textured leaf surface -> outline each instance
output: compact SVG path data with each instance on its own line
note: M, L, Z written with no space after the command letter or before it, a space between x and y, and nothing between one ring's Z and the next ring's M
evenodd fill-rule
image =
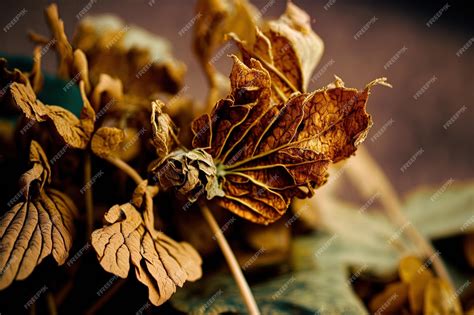
M195 120L192 127L194 132L193 146L205 148L212 156L217 167L220 184L227 195L216 200L219 204L240 216L255 222L267 224L276 220L284 214L292 197L308 197L313 195L313 189L324 184L327 176L326 170L329 164L347 158L355 152L357 146L364 140L372 122L365 109L370 89L376 83L386 84L383 79L373 81L362 91L346 88L340 79L336 80L334 88L326 88L307 94L296 94L285 103L274 105L270 104L271 88L271 81L268 71L264 69L259 61L251 59L249 68L234 56L234 65L230 76L232 91L229 97L218 102L210 115L205 114Z
M133 199L133 203L113 206L105 215L106 226L92 232L92 244L97 254L100 264L105 270L123 278L127 278L130 268L130 263L133 265L137 279L148 287L150 301L155 305L160 305L169 299L176 290L177 286L181 287L186 281L193 281L199 279L202 273L201 268L202 259L192 246L184 242L178 243L161 232L156 231L153 226L152 193L146 189L146 185L141 185L137 189ZM145 207L145 212L143 216L136 207Z
M37 265L47 256L51 254L59 265L63 264L68 256L69 251L72 245L73 225L73 219L77 211L75 206L70 198L59 191L49 188L42 188L50 182L51 171L46 155L38 143L33 140L30 147L30 161L33 167L21 177L20 183L22 200L14 205L0 219L0 289L6 288L15 280L22 280L29 276Z
M244 37L242 41L237 35L232 35L239 47L243 55L243 60L249 66L252 58L258 59L268 71L271 77L273 90L272 99L273 103L279 103L287 100L294 92L306 92L311 75L322 55L324 48L322 40L315 34L311 28L311 24L309 15L291 2L289 2L286 11L278 20L270 21L266 24L263 31L257 29L252 33L255 37L249 40Z
M36 98L35 94L29 83L25 84L14 82L11 86L11 91L15 105L19 107L27 118L42 122L46 121L51 122L54 129L64 142L74 148L84 149L87 145L94 129L95 113L90 104L85 94L84 84L81 80L80 87L83 103L83 107L80 119L66 109L62 107L54 105L46 105Z
M152 102L152 106L151 123L153 133L152 140L157 152L158 157L162 158L166 156L171 151L174 140L178 137L176 136L177 128L173 122L168 114L163 112L164 103L160 101Z

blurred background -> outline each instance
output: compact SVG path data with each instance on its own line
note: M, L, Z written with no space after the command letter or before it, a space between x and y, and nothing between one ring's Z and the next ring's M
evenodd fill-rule
M474 147L473 142L474 50L471 46L474 40L473 8L467 2L455 1L447 3L443 1L400 1L384 3L366 0L352 1L333 0L325 1L295 0L295 2L311 15L313 28L325 42L325 53L315 72L310 85L310 90L321 87L331 82L335 73L344 80L347 86L361 88L368 82L378 77L386 76L394 89L376 87L367 109L374 117L374 126L366 141L369 150L382 165L400 193L404 193L421 184L441 184L450 179L458 181L474 177L473 160ZM64 21L67 34L71 39L77 20L76 16L86 5L91 4L88 14L114 13L130 24L135 24L168 39L173 46L175 56L188 66L186 81L188 94L201 101L206 97L206 80L193 54L191 46L192 31L179 32L195 16L194 7L195 1L173 0L115 1L109 0L80 1L58 1L60 16ZM33 29L44 34L49 34L43 16L43 9L50 1L3 0L0 26L6 26L22 9L27 10L12 28L0 32L1 51L10 54L31 55L33 46L26 37L26 31ZM257 8L267 8L264 14L266 18L279 16L285 8L285 0L254 0ZM231 65L228 58L220 58L218 64L224 73L228 73ZM45 59L46 70L54 69L54 53L49 53ZM401 168L414 155L417 159L402 173ZM366 31L358 32L367 24ZM227 54L237 49L225 50Z

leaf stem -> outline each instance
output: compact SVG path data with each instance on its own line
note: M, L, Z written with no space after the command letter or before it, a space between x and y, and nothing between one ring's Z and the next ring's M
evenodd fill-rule
M211 228L212 231L215 235L217 241L228 264L233 276L236 281L245 304L250 314L260 314L259 310L254 297L240 267L234 254L216 221L209 208L205 204L201 204L200 207L204 217Z
M85 201L86 213L87 227L87 231L86 240L92 234L94 222L93 200L93 196L92 187L88 187L90 188L85 190ZM84 184L87 185L91 180L91 156L90 152L86 151L85 153L84 168Z
M123 171L133 179L137 185L138 185L144 181L144 180L135 169L134 169L128 164L119 158L111 156L103 158Z
M376 193L377 191L381 193L381 202L384 208L386 215L403 229L422 254L427 256L432 261L434 269L439 276L453 286L451 279L443 262L431 244L406 217L402 210L401 202L394 188L380 166L377 163L370 155L370 153L363 147L359 147L357 156L360 160L360 165L355 165L349 168L349 174L356 186L363 193L368 194ZM362 179L364 183L367 183L367 174L370 174L373 183L363 187L359 184Z
M46 297L48 306L49 312L50 315L58 315L55 301L54 296L51 292L48 292Z

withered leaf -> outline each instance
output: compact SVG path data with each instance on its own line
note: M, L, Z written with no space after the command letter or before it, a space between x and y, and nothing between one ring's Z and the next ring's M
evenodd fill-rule
M152 105L151 124L153 133L152 136L153 145L155 146L158 157L162 158L166 156L171 151L173 143L177 137L177 128L173 122L168 114L163 112L164 103L158 100L153 102L152 101Z
M125 134L123 130L113 127L100 127L94 134L91 141L91 148L94 153L99 156L104 158L110 156L115 151L119 148L125 137Z
M246 0L200 0L196 5L195 13L198 18L194 26L194 33L193 42L194 50L202 67L205 72L212 89L218 87L220 83L220 75L216 70L214 65L217 58L213 56L219 46L225 42L225 34L232 32L244 40L249 40L255 37L255 27L261 24L258 10L250 3ZM227 50L226 46L223 46L222 51Z
M449 315L459 315L463 314L462 308L457 294L450 285L443 280L438 278L434 278L429 281L425 291L424 300L424 312L423 314L427 315L432 314Z
M100 264L105 270L123 278L127 278L130 267L130 261L133 265L137 279L148 287L149 293L149 300L155 305L160 305L167 301L176 290L177 286L181 287L185 281L194 281L200 278L202 274L201 265L202 261L198 253L187 243L174 241L163 233L155 230L152 225L153 219L153 213L151 197L153 192L149 191L145 185L139 185L133 199L133 203L113 206L105 215L106 226L93 232L92 237L92 244L97 253ZM143 216L138 209L138 203L145 208ZM141 199L136 195L145 195Z
M372 313L402 314L402 309L407 300L408 294L408 285L402 282L398 282L389 285L380 293L375 296L370 303L369 306Z
M16 82L12 83L10 89L13 96L13 101L22 111L27 118L42 122L47 121L51 122L54 129L66 144L74 148L84 149L87 145L94 130L95 113L89 102L85 93L85 87L82 80L79 85L83 102L83 108L81 112L81 118L79 119L72 113L62 107L54 105L46 105L36 98L36 96L29 82L23 84Z
M59 265L63 264L68 256L69 251L72 245L73 223L73 218L77 211L71 199L64 194L54 189L42 187L49 181L51 171L45 154L39 144L33 140L30 151L30 159L33 165L32 169L24 174L21 181L23 201L16 204L0 218L0 289L6 288L15 280L22 280L29 276L37 265L47 256L51 254ZM32 193L30 187L35 179L40 181L39 188Z
M311 28L311 24L309 15L291 2L289 0L286 11L278 20L268 22L262 32L258 27L254 33L255 37L250 40L242 39L237 35L231 33L231 36L237 43L243 55L243 62L249 66L252 58L259 60L262 64L269 72L271 78L273 91L272 100L275 104L287 100L294 92L306 92L309 83L310 77L321 57L324 49L323 43L319 36L314 33Z
M119 79L113 78L106 74L101 74L97 83L94 88L91 96L91 100L93 107L97 112L103 107L100 105L106 105L112 100L120 101L123 97L123 87L122 83Z
M311 93L295 94L285 103L274 105L270 103L271 87L271 80L268 72L258 60L250 59L250 68L234 56L234 65L230 76L232 91L229 97L218 102L210 115L205 114L194 121L192 126L194 134L193 146L204 148L212 157L216 166L220 184L225 193L225 197L216 199L219 204L240 216L255 222L267 224L277 220L286 212L291 198L296 197L303 198L311 196L314 188L325 183L327 175L326 170L330 162L337 162L352 155L358 146L365 138L372 123L370 115L366 112L365 107L371 87L377 84L386 84L384 78L371 82L361 92L355 89L345 88L341 79L336 79L334 88L325 88Z
M425 291L427 286L429 282L434 276L428 267L423 265L420 259L414 256L407 256L402 258L399 265L399 272L400 278L404 283L408 284L408 299L410 306L411 311L415 314L420 314L423 309Z
M219 187L216 174L217 170L210 155L202 149L196 149L191 151L186 152L182 150L175 150L164 160L160 160L151 170L160 187L165 190L173 188L177 190L181 195L186 196L190 202L195 202L201 195L206 194L208 199L212 199L216 196L224 196L224 192Z
M64 29L64 22L59 17L57 4L53 3L48 6L45 10L45 14L46 20L51 31L53 38L55 41L54 47L57 53L58 59L58 75L64 79L68 79L72 73L72 69L74 58L73 48L69 42Z
M186 68L184 64L173 57L171 46L168 41L136 26L129 25L113 15L100 15L92 17L88 16L82 19L76 31L73 42L77 48L82 50L86 54L89 64L91 83L96 84L103 73L119 79L123 83L124 93L137 95L147 100L156 98L155 94L160 92L175 93L181 89L184 79Z

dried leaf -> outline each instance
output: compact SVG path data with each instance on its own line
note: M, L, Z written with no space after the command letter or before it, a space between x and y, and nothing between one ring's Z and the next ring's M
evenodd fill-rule
M40 46L36 46L33 53L33 67L30 73L29 74L28 78L32 85L32 87L35 93L38 93L41 89L43 85L44 81L44 77L41 70L41 60L42 56L41 52L41 48Z
M172 148L173 143L177 138L176 131L177 129L173 122L168 114L163 112L164 103L158 100L153 102L152 101L152 106L151 123L153 134L153 145L155 146L157 154L159 158L163 158L168 155Z
M64 79L68 79L72 73L72 69L74 58L73 50L71 45L68 40L64 28L64 22L59 17L57 5L54 3L48 6L45 10L45 14L46 20L51 31L52 35L55 40L55 44L54 47L57 53L58 57L58 76Z
M255 26L260 24L260 16L258 10L250 3L246 0L200 0L196 5L195 11L197 19L194 28L193 46L201 65L205 72L212 88L219 86L219 75L214 67L215 59L213 56L218 47L224 43L226 34L231 32L245 40L255 38Z
M182 62L178 61L173 57L171 47L168 41L136 26L128 25L123 21L112 15L100 15L92 17L88 16L82 19L78 27L73 41L76 47L84 51L89 62L91 82L95 83L99 81L102 74L107 74L120 80L123 84L124 93L137 95L146 100L149 106L149 101L156 98L156 94L161 92L172 93L178 92L183 84L186 67Z
M457 294L454 291L450 285L443 280L438 278L432 278L429 282L425 291L424 302L424 313L422 314L429 315L433 314L448 315L459 315L463 314L462 308Z
M407 300L408 296L408 286L406 283L399 282L392 284L388 285L384 290L373 298L370 303L370 309L373 313L402 314L402 309Z
M369 314L362 302L348 284L349 274L346 266L339 261L329 260L322 262L315 259L313 254L318 248L313 240L319 238L316 234L309 237L297 237L292 244L291 260L301 262L296 266L292 265L291 271L281 275L272 277L250 287L262 314L337 314L358 315ZM171 300L174 307L183 312L190 314L224 314L231 313L244 314L248 312L239 294L235 282L228 273L219 272L210 276L204 277L201 281L189 285L176 293ZM333 245L326 249L332 251Z
M195 120L192 125L194 133L193 146L204 148L211 155L218 170L219 182L227 196L216 199L219 204L240 216L254 222L268 224L280 218L286 211L292 197L304 198L313 195L313 189L325 183L327 175L326 170L330 162L337 162L348 157L354 153L357 147L365 138L372 124L371 117L365 112L365 107L371 87L376 84L386 84L384 79L374 80L362 91L346 88L338 77L333 88L319 90L309 94L300 94L292 96L285 104L271 105L269 98L271 94L270 77L259 61L252 59L250 68L234 57L234 65L230 76L232 92L229 97L218 102L210 115L203 115Z
M85 94L85 88L82 80L79 84L83 102L83 108L81 114L81 119L79 119L70 112L62 107L54 105L46 105L36 98L34 91L29 83L23 84L15 82L11 85L11 92L13 96L13 101L23 112L28 119L32 119L41 122L47 121L51 122L54 129L66 144L74 148L84 149L87 145L94 130L95 114Z
M120 129L112 127L100 127L94 134L91 141L91 148L94 153L99 156L103 158L107 157L113 154L119 148L125 137L124 131Z
M277 20L268 22L263 32L259 29L252 33L255 37L250 40L242 39L237 35L231 33L231 37L235 40L243 54L243 60L246 65L251 66L251 59L258 59L268 71L271 77L273 93L271 101L275 104L288 101L291 95L296 92L306 92L309 83L310 77L321 57L324 49L323 41L312 31L311 26L310 18L307 13L289 1L285 13Z
M77 211L71 199L64 194L51 188L42 188L49 180L51 171L45 154L38 143L32 141L30 152L30 159L34 167L22 176L22 186L24 200L16 204L1 217L0 222L0 272L0 289L6 288L15 280L22 280L29 276L37 265L47 256L51 254L59 265L63 264L68 256L69 251L72 245L73 223L73 218ZM35 179L40 180L39 190L35 191L34 195L29 192L29 187Z
M155 230L152 225L153 219L153 213L151 196L156 192L156 188L148 188L146 182L139 186L134 194L133 203L113 206L104 216L107 225L100 229L96 230L92 233L92 244L97 253L100 264L105 270L123 278L127 278L131 262L134 266L137 279L149 288L149 300L155 305L160 305L167 301L176 290L177 286L181 287L185 281L194 281L200 278L202 273L201 268L202 261L198 253L186 242L177 243L163 233ZM145 207L145 215L140 214L138 206Z
M197 148L196 150L185 152L181 150L177 150L173 152L164 160L163 160L156 166L151 169L159 185L162 189L167 190L172 188L177 190L180 194L186 196L189 201L194 202L202 195L206 192L208 200L218 196L223 196L223 192L220 189L217 182L216 169L211 156L203 150Z
M91 97L91 101L94 109L98 111L105 105L109 103L113 99L118 101L123 98L123 88L122 83L120 79L115 79L106 74L100 74L98 82L94 87Z

